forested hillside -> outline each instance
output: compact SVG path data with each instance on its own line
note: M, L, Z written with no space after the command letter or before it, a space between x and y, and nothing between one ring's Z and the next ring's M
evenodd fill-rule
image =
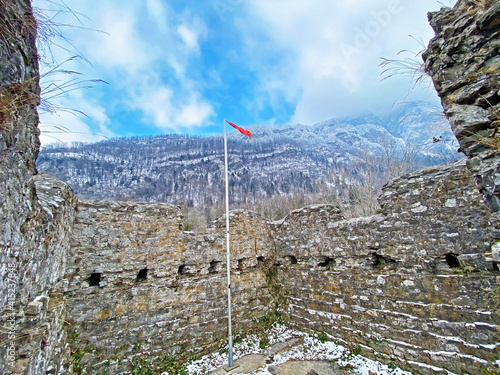
M333 119L309 126L299 124L286 126L250 126L253 136L251 141L234 130L228 136L230 201L233 206L241 205L254 206L274 197L300 197L308 204L307 197L338 198L346 205L375 195L385 181L400 174L426 166L442 163L460 157L447 127L447 123L433 111L433 107L424 103L412 103L383 119L370 115L355 118ZM75 144L69 147L56 144L41 151L38 160L38 169L56 176L69 184L81 199L95 199L178 203L184 203L188 207L209 207L219 205L224 198L224 152L222 135L207 138L177 135L114 139L92 144Z

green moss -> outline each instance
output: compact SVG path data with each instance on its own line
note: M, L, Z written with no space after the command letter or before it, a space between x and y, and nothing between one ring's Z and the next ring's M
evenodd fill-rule
M171 375L188 375L186 368L181 359L167 355L168 356L152 357L147 356L135 357L130 361L129 372L130 375L157 375L166 372Z
M360 355L361 353L361 346L358 344L356 344L351 350L352 354L355 356Z
M81 363L81 361L84 355L88 353L91 353L93 351L89 348L91 347L85 347L87 348L83 349L79 346L71 352L71 365L73 373L79 375L87 374L87 372L84 367Z
M324 331L323 331L318 335L317 339L318 337L318 340L322 343L326 343L324 342L329 341L329 338L326 332Z
M259 342L259 348L263 350L265 350L267 347L269 343L269 338L268 340L267 336L265 336L261 338Z

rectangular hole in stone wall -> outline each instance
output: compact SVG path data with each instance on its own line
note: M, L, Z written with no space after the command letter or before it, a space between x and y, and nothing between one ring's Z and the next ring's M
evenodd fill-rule
M286 256L287 265L288 264L290 265L297 264L297 258L293 255L290 255Z
M185 274L186 269L186 265L182 264L184 265L180 265L178 268L178 274L183 275Z
M220 272L221 265L221 261L218 261L212 260L208 269L208 272L211 273L216 273Z
M147 273L148 269L146 268L142 269L141 269L137 275L136 280L137 281L145 281L147 278Z
M87 279L89 283L89 286L99 286L99 285L101 278L102 273L92 273L88 279Z
M493 271L499 272L500 271L499 266L500 265L496 262L492 262L492 267Z
M372 265L374 269L381 268L383 268L390 265L393 265L397 262L394 260L379 254L375 252L372 253L373 259L373 263Z
M258 256L257 259L258 262L260 263L264 262L264 257L262 256Z
M325 256L324 258L323 256L323 261L319 263L318 264L319 267L323 267L326 268L331 266L332 264L333 266L333 259L329 257Z
M244 266L244 260L242 259L238 259L240 260L237 260L238 265L237 268L238 271L242 271Z
M460 262L457 256L458 255L453 253L449 253L445 255L445 259L447 263L450 268L456 268L460 267Z

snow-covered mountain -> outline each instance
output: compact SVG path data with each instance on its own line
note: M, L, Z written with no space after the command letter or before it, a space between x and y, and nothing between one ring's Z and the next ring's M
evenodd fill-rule
M385 118L368 115L354 118L332 119L313 125L261 126L247 127L254 134L251 141L236 131L228 133L228 142L231 200L236 203L251 202L278 194L309 193L325 188L341 196L352 183L362 183L362 171L375 171L381 178L392 163L404 165L406 170L441 163L458 158L457 147L446 120L438 115L435 108L426 103L409 103ZM77 144L70 147L52 146L41 151L37 163L39 171L52 174L69 184L81 199L133 200L151 202L185 203L189 206L216 204L224 198L224 152L222 135L207 138L175 135L151 137L118 138L91 144Z

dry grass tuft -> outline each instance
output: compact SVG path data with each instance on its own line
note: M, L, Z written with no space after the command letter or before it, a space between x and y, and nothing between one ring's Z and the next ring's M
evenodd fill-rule
M476 7L483 8L483 9L492 5L493 1L494 0L469 0L469 2L470 6L474 6Z
M107 83L99 79L82 79L82 74L73 70L65 69L64 65L78 59L91 64L78 50L65 35L68 28L88 30L99 32L103 31L86 28L83 23L84 15L75 12L65 4L64 0L48 0L47 8L31 7L28 2L20 2L0 0L0 47L8 54L20 53L26 67L33 62L32 59L38 57L42 73L38 76L21 83L9 82L0 82L0 131L13 131L18 110L24 105L39 105L39 112L44 113L69 112L78 116L87 116L82 111L61 105L59 99L74 90L91 88L100 83ZM29 44L36 39L38 56L32 57L26 55L22 44ZM57 62L53 48L61 50L69 56L64 62ZM69 15L75 20L75 24L68 24L59 21L59 16ZM63 127L54 126L61 132L71 132Z
M29 5L23 2L17 2L0 0L0 29L0 42L2 46L2 50L8 54L20 52L26 66L29 64L28 58L24 53L24 48L20 48L27 40L36 38L37 28L37 23ZM28 105L37 105L39 102L39 96L37 87L38 83L38 76L21 82L0 82L0 131L12 131L16 114L21 107Z
M416 41L422 46L422 50L416 53L408 50L399 51L397 55L402 57L393 59L385 58L381 58L382 62L378 65L383 69L381 73L381 82L396 77L410 77L413 83L412 85L403 96L403 102L408 96L412 90L421 85L426 85L431 86L431 81L430 77L426 71L424 62L422 58L422 55L426 49L425 43L420 38L420 40L410 35L410 37Z
M482 96L481 97L488 103L490 112L491 113L490 117L492 121L490 128L492 129L490 134L473 133L464 138L467 140L474 143L478 143L488 148L496 150L500 150L500 105L493 106L489 100Z
M424 63L420 60L421 52L418 52L412 57L408 57L400 59L395 59L381 58L382 62L378 65L383 68L381 81L384 81L395 76L409 76L413 78L414 86L418 85L422 81L429 77L428 76L424 68ZM409 52L411 51L404 50L397 53L400 54Z
M468 0L465 5L465 11L471 15L475 15L478 11L483 10L491 6L493 2L493 0Z
M35 78L28 80L21 83L17 83L0 90L0 131L12 131L15 117L18 110L22 107L28 105L37 105L39 101L39 95L33 92L33 87L35 84Z

